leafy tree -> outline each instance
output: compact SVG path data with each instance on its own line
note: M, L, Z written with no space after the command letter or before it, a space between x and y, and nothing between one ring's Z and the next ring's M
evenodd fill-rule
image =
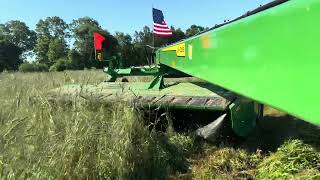
M27 63L22 63L19 67L19 71L22 72L26 73L27 72L36 72L36 68L35 68L34 64L26 62Z
M186 37L190 37L200 33L201 32L206 30L209 29L201 26L194 25L190 25L192 26L186 30Z
M125 34L121 32L117 32L115 33L115 37L117 40L119 45L121 46L132 45L132 38L129 34Z
M86 67L90 68L90 67L94 66L98 68L102 68L103 67L103 63L98 62L94 61L94 41L93 36L94 32L98 32L106 37L106 41L107 57L108 58L117 54L117 47L118 43L115 37L111 35L108 31L102 29L98 22L95 20L91 18L87 17L83 17L73 21L71 25L70 24L71 28L72 36L75 40L74 44L75 50L77 50L81 56Z
M36 35L34 31L30 30L28 26L23 22L15 20L13 21L8 21L7 23L3 24L0 25L0 34L2 34L2 38L1 39L5 40L19 47L23 51L25 51L32 50L34 46L35 42Z
M76 69L80 69L94 67L100 68L107 65L94 60L94 52L93 33L98 32L106 37L106 42L104 46L107 50L106 59L122 58L125 66L143 65L151 61L152 54L154 51L150 46L160 47L180 41L180 40L197 34L207 29L201 26L193 25L184 32L179 28L170 27L174 35L170 37L164 37L154 36L151 29L146 25L141 31L135 31L133 38L128 34L116 32L114 36L102 28L97 21L89 17L85 17L74 20L69 26L62 18L55 16L39 20L36 26L36 32L29 29L24 22L18 21L10 21L4 24L0 24L0 71L4 69L16 70L22 62L23 54L34 51L37 56L37 63L32 65L40 64L46 66L56 66L50 69L57 69L62 70L67 68ZM67 41L74 42L73 49L68 49ZM29 67L29 63L23 66Z
M143 27L142 31L135 31L134 35L134 39L133 42L134 42L135 46L139 46L152 45L153 40L152 33L151 29L147 26L146 26L144 27Z
M185 38L186 36L185 34L180 28L176 29L172 26L171 25L171 30L173 34L172 36L168 37L162 37L155 35L153 37L153 33L151 30L148 26L145 26L142 31L136 31L135 30L133 43L137 46L153 45L153 39L154 41L154 45L155 47L159 47L167 45L178 41Z
M69 61L65 59L59 59L50 67L49 71L63 71L69 68Z
M52 17L48 17L44 20L41 19L36 25L36 31L38 36L42 36L49 37L53 39L59 38L61 39L68 38L70 35L68 31L68 24L62 19L59 17L56 16Z
M127 67L136 65L141 64L139 57L136 55L137 53L132 42L132 38L129 34L125 34L121 32L117 32L115 33L115 37L117 40L119 45L118 48L119 53L120 51L122 61L124 66Z
M69 38L68 25L60 18L55 16L53 17L49 17L44 20L41 19L37 24L36 26L37 38L35 50L39 62L42 63L49 65L53 64L56 60L61 57L60 54L65 54L65 50L67 47L66 40L64 39ZM62 50L62 52L57 52L58 56L52 54L58 50ZM52 47L50 51L50 46ZM49 55L50 53L50 57L49 59ZM57 59L53 59L53 58L57 58Z
M55 61L59 59L67 56L67 49L66 42L62 39L57 38L53 40L49 43L48 54L47 52L49 62L48 63L50 66L55 63Z
M0 40L2 41L6 40L7 30L6 26L4 24L0 24Z
M1 40L0 43L0 72L4 70L4 69L11 70L18 70L19 65L23 63L23 62L20 57L22 53L22 49L17 46L16 45L4 40Z
M50 37L40 36L38 36L36 45L35 50L37 57L37 59L39 63L43 63L48 65L49 63L48 55L49 47L51 41Z
M171 29L173 34L174 35L170 37L169 41L170 45L172 43L174 43L181 40L186 38L186 35L185 34L180 28L176 29L173 27L171 27Z
M47 65L46 64L36 63L32 63L26 62L22 64L19 67L19 71L22 72L26 73L27 72L47 72L49 69Z
M149 57L151 56L150 53L151 50L148 47L147 49L147 45L152 46L156 46L162 42L160 42L156 41L156 39L153 39L153 35L151 29L147 26L146 26L141 30L143 31L136 31L135 30L133 43L134 45L136 59L139 61L134 65L143 65L147 63L149 61L150 63ZM153 40L154 40L154 44L153 45Z
M32 51L34 47L36 39L36 34L34 31L30 30L28 26L23 22L16 20L12 21L9 21L4 24L0 24L0 40L6 41L12 44L13 44L21 49L22 53L28 54L28 52Z
M168 37L164 37L154 36L152 31L151 30L148 26L146 26L141 30L143 31L136 31L135 30L133 43L135 51L134 52L137 60L135 61L135 65L142 64L146 64L147 60L151 61L150 60L152 51L151 49L145 49L147 45L150 45L156 47L156 48L171 44L185 38L186 37L184 33L180 28L176 29L173 27L171 27L172 33L173 31L173 36ZM153 43L154 40L154 45Z
M74 49L71 49L68 53L68 58L70 62L70 67L68 68L73 69L83 70L85 67L85 63L79 52Z

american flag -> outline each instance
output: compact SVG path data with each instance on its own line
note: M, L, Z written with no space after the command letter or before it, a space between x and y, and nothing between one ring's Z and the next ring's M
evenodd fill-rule
M171 30L170 29L167 25L164 19L164 17L162 11L157 9L153 8L153 18L154 24L153 29L153 33L159 36L171 36L173 35Z

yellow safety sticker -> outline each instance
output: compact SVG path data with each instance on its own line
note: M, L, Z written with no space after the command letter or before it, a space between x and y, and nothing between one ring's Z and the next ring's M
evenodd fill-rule
M185 48L186 50L185 45L185 43L181 43L183 44L180 44L168 47L163 49L162 51L176 51L176 55L180 57L185 57L186 55Z

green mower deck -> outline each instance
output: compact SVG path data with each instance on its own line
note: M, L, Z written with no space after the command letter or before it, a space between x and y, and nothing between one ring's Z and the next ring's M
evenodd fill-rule
M225 111L235 98L235 95L229 92L215 86L204 83L175 83L173 82L166 85L166 87L160 90L146 89L149 84L148 82L104 82L98 85L88 85L84 86L78 85L70 85L59 88L51 92L53 94L59 94L60 97L69 98L80 97L86 99L94 99L98 101L110 102L119 101L132 102L137 105L141 106L170 108L191 109Z
M242 136L247 136L254 129L260 110L256 103L247 99L243 98L216 86L203 82L174 82L166 83L162 89L148 89L150 82L104 82L97 85L87 85L83 86L79 85L69 85L53 90L49 94L49 100L54 101L67 102L67 103L81 100L99 103L111 103L125 102L138 108L167 109L193 110L217 112L219 114L223 113L228 114L231 121L232 128L237 135Z

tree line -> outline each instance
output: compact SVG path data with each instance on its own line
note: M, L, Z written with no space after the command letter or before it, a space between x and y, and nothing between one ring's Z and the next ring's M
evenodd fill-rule
M4 70L15 71L20 69L22 71L60 71L68 69L80 70L86 68L101 68L105 65L94 60L94 52L93 33L98 32L105 36L109 47L108 56L115 56L122 58L125 67L146 64L147 54L145 50L145 45L152 45L153 39L152 29L146 25L142 30L134 32L133 36L122 32L117 32L112 34L107 30L102 28L99 22L89 17L84 17L74 20L69 24L59 17L55 16L39 20L35 30L31 30L24 22L16 20L9 21L0 25L0 73ZM171 27L174 36L168 37L155 37L154 42L157 47L173 43L192 36L207 29L201 26L193 25L184 32L179 28ZM36 61L30 62L31 57Z

